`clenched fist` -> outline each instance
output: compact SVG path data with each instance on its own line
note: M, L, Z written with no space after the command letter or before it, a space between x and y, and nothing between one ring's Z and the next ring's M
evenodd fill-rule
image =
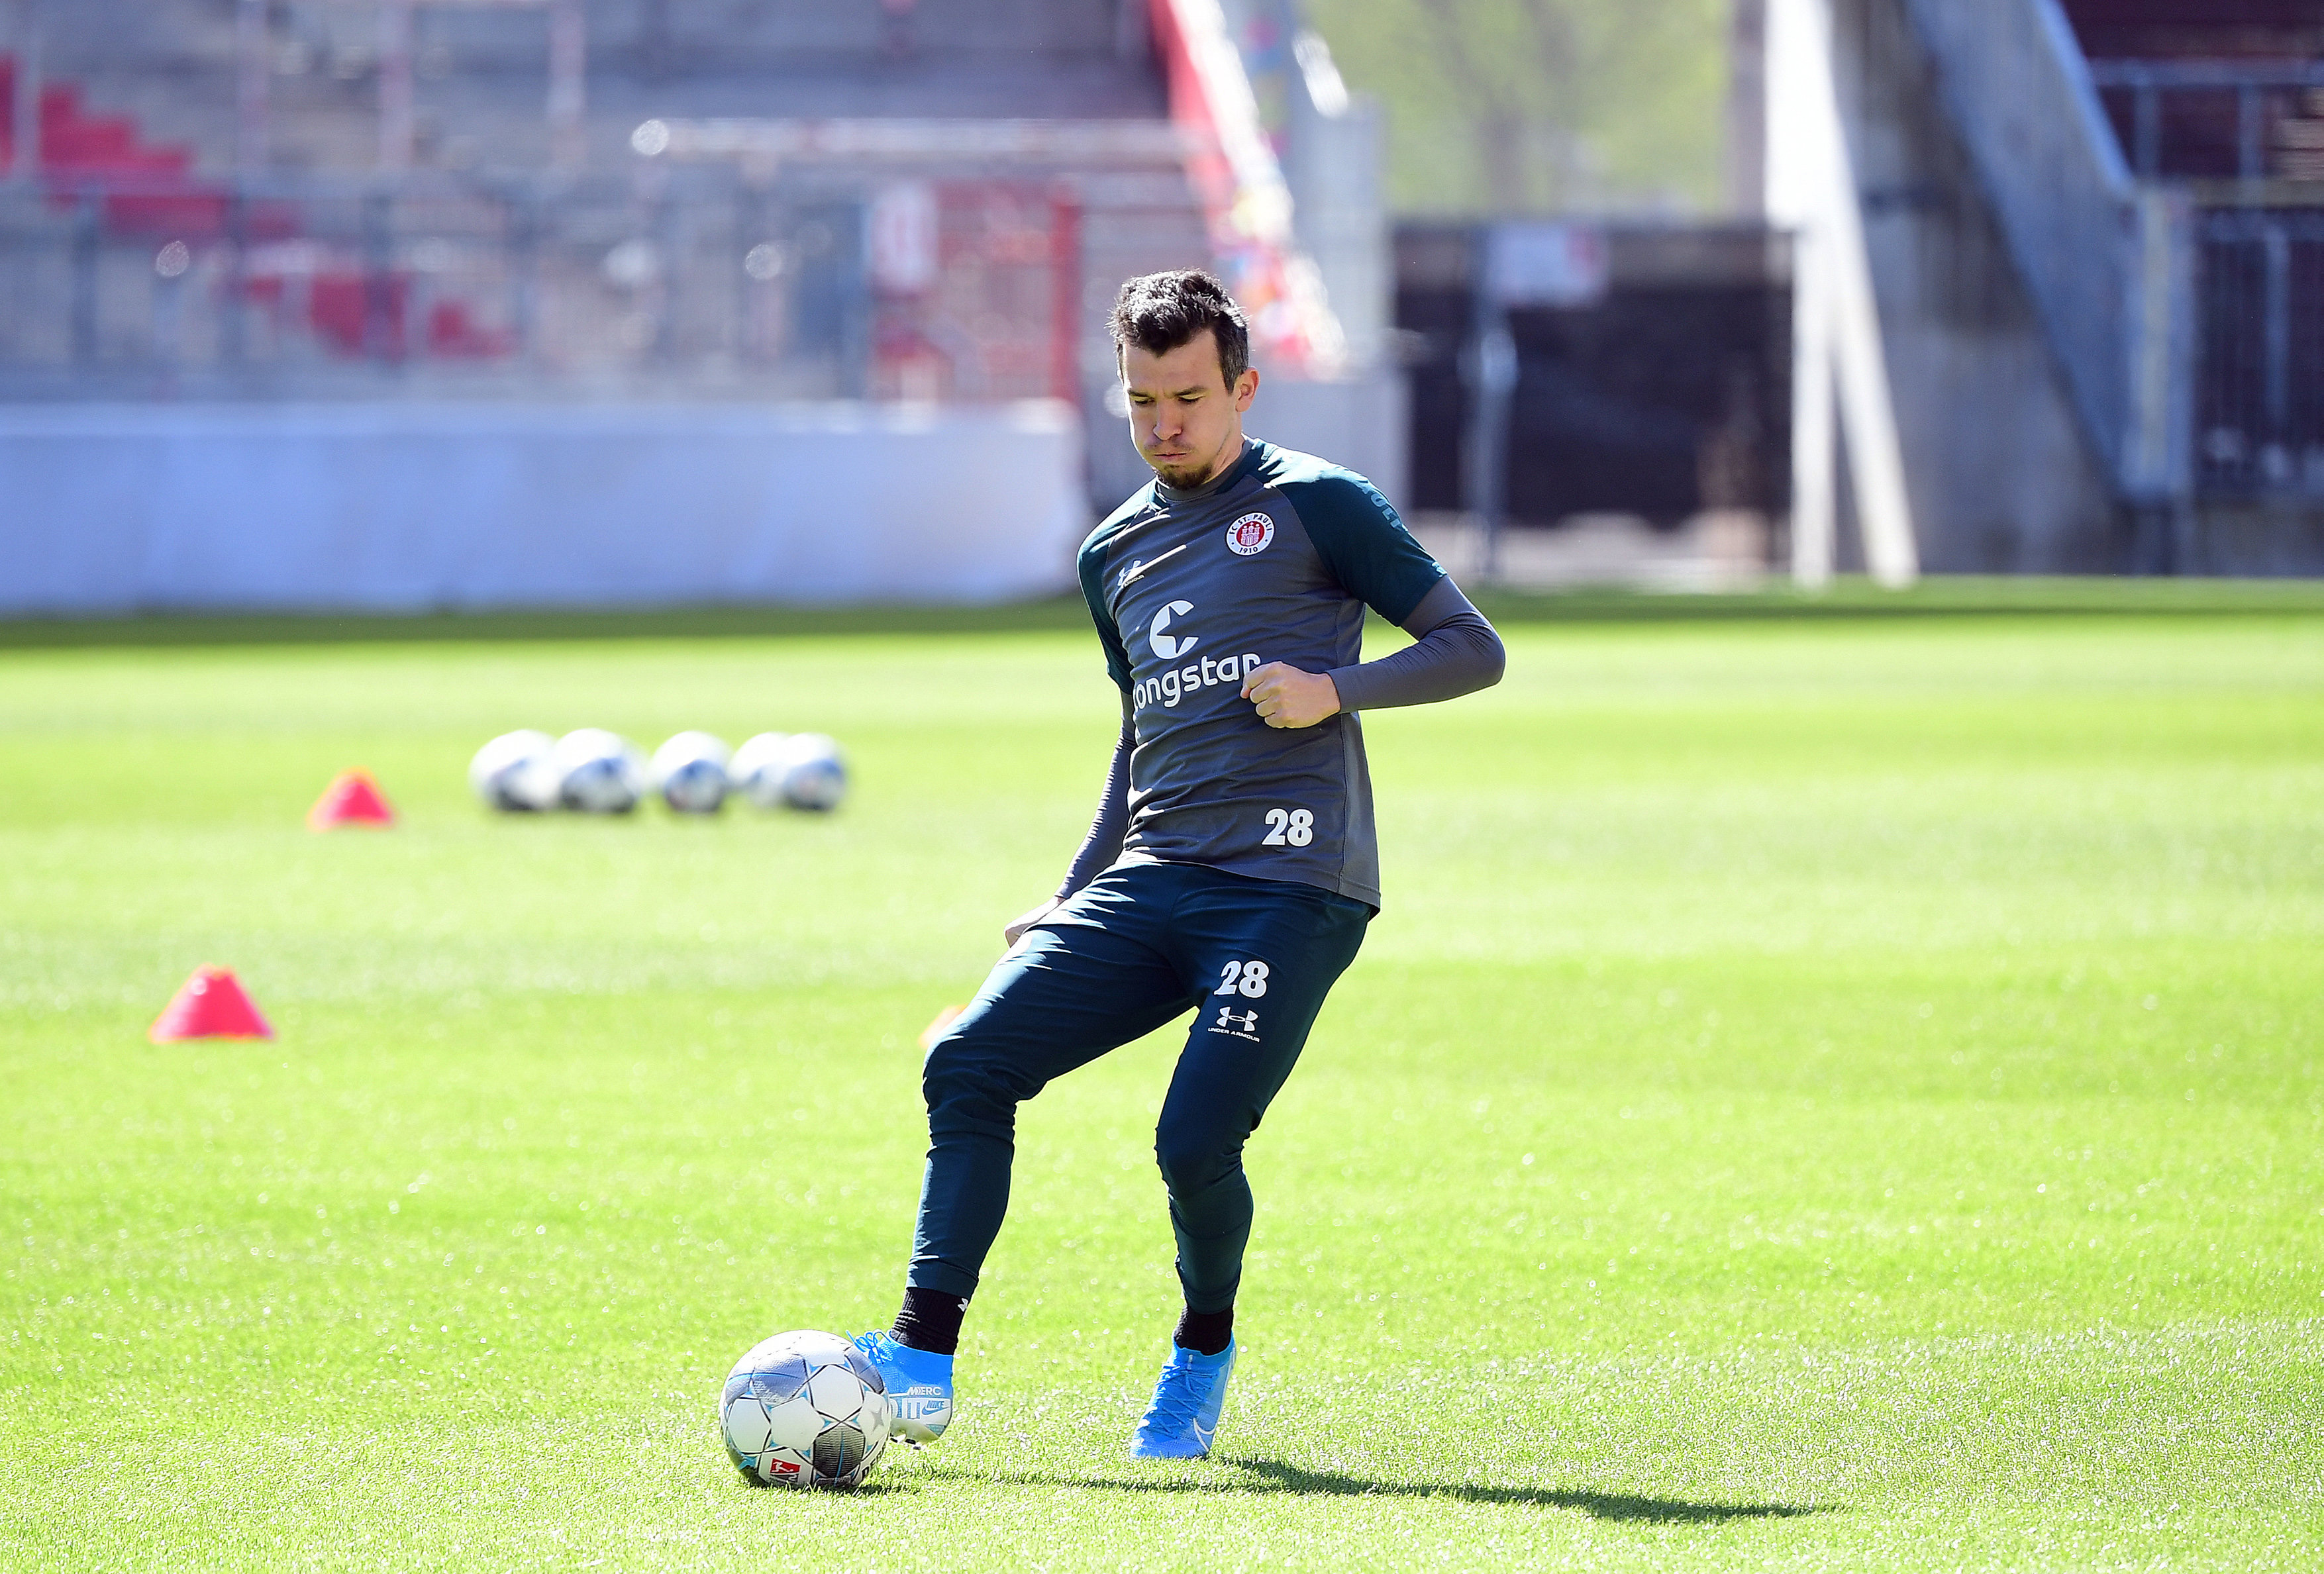
M1272 661L1255 669L1245 677L1240 693L1252 703L1261 719L1273 728L1293 729L1309 728L1340 713L1342 701L1329 674L1312 674L1284 663Z

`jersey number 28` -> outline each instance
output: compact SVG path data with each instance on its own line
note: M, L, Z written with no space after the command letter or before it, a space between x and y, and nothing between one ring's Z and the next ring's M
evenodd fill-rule
M1266 994L1270 969L1266 962L1255 959L1246 962L1230 960L1223 964L1222 984L1213 991L1213 995L1233 995L1238 993L1249 998L1260 998Z
M1287 810L1278 807L1267 810L1264 818L1269 829L1261 844L1270 846L1306 846L1314 840L1314 812L1305 808Z

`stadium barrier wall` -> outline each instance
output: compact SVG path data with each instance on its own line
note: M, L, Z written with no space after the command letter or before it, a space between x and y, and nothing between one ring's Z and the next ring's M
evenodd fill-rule
M985 603L1043 595L1072 585L1072 550L1089 526L1077 414L1058 401L977 407L869 405L0 405L0 616L115 614L151 610L370 610L721 603Z
M1286 447L1309 453L1363 474L1399 511L1408 507L1407 392L1401 371L1373 368L1329 382L1263 377L1259 392L1243 424L1248 434ZM1133 453L1133 487L1151 477Z

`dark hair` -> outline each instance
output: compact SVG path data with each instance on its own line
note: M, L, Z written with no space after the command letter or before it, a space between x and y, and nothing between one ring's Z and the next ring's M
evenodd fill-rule
M1177 270L1130 278L1120 288L1108 322L1119 354L1130 343L1157 356L1183 346L1207 327L1216 343L1223 382L1230 391L1250 364L1249 331L1245 317L1220 281L1204 270Z

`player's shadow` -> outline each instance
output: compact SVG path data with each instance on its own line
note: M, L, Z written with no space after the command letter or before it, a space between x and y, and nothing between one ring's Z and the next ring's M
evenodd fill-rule
M1827 1512L1826 1508L1783 1504L1717 1504L1571 1489L1524 1487L1469 1483L1425 1483L1385 1481L1301 1467L1266 1458L1221 1455L1213 1463L1234 1468L1241 1476L1229 1478L1212 1469L1125 1477L1070 1477L1045 1472L993 1471L989 1478L999 1484L1074 1487L1136 1492L1280 1493L1285 1495L1435 1498L1473 1503L1575 1510L1601 1520L1660 1523L1708 1523L1746 1519L1779 1519Z
M1222 1461L1266 1480L1269 1489L1293 1495L1425 1496L1480 1503L1574 1509L1600 1519L1673 1523L1720 1522L1737 1519L1792 1517L1820 1512L1816 1507L1775 1504L1716 1504L1579 1490L1506 1487L1469 1483L1433 1484L1378 1481L1330 1471L1320 1471L1263 1458L1222 1456Z

